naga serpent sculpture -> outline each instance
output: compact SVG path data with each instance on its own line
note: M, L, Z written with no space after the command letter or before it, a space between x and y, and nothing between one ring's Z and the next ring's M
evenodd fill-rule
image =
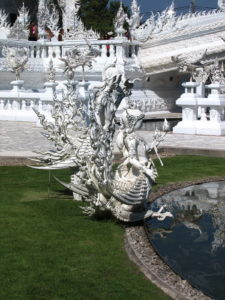
M122 74L111 78L105 78L102 86L89 92L88 112L83 110L83 105L72 86L68 83L66 92L63 96L62 101L58 101L55 96L52 114L53 122L49 122L43 114L36 110L35 111L43 127L46 131L45 137L54 142L56 150L43 153L37 159L42 165L33 168L51 170L69 168L74 168L74 173L71 177L71 182L67 184L58 180L62 184L73 192L74 199L87 202L88 206L82 207L85 214L94 215L103 211L110 211L117 219L127 222L135 222L150 217L161 219L172 216L169 212L162 212L163 208L156 212L148 209L148 200L151 189L157 175L156 167L148 154L153 150L157 151L157 147L167 133L156 130L152 142L149 146L144 140L135 134L135 130L140 128L144 114L128 105L122 114L120 127L116 142L123 157L123 161L114 172L113 169L114 161L113 151L114 137L116 129L115 116L117 109L124 98L130 96L132 85L129 81L124 80Z

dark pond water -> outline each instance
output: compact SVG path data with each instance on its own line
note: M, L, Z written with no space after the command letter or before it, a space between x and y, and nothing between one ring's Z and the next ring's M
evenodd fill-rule
M159 221L155 219L148 219L145 224L148 235L151 243L155 249L165 262L177 273L184 279L188 280L190 284L196 287L206 294L217 300L225 300L225 181L214 182L192 186L171 192L159 198L150 207L155 211L165 204L167 205L166 210L171 212L174 216L173 219L167 218L163 221Z

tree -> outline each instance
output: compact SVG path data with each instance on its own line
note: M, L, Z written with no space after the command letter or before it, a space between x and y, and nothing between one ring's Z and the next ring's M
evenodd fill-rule
M92 29L100 33L102 35L100 36L104 36L109 32L114 32L114 30L113 21L116 15L120 5L120 1L115 1L109 2L109 0L82 0L80 1L81 7L80 5L79 15L84 24L87 29ZM125 11L128 11L128 7L124 6Z

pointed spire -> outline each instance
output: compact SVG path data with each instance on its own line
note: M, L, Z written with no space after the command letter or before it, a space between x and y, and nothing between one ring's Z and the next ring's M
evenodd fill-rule
M38 11L43 10L46 8L46 0L39 0Z
M167 15L172 16L176 15L175 14L175 5L173 0L172 2L168 9L167 10Z
M190 9L191 13L195 13L196 9L195 0L191 0L190 7Z
M137 10L140 9L138 5L137 0L132 0L131 7L132 12Z

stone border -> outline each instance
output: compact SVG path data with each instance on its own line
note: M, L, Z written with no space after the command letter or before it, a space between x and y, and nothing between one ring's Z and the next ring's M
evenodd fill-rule
M155 251L151 245L148 239L143 224L138 226L126 226L125 231L125 248L127 252L130 259L136 264L149 280L161 289L168 295L172 298L176 300L210 300L211 298L207 296L200 291L193 287L185 280L184 280L169 267L160 257ZM210 182L217 181L221 181L225 180L225 178L217 177L203 179L202 180L190 181L182 183L178 183L163 187L151 194L149 201L151 202L162 195L178 189L193 185Z
M0 156L0 166L21 166L34 165L38 165L38 163L29 159L28 157L20 156L22 157L16 156ZM31 156L30 158L32 158Z

